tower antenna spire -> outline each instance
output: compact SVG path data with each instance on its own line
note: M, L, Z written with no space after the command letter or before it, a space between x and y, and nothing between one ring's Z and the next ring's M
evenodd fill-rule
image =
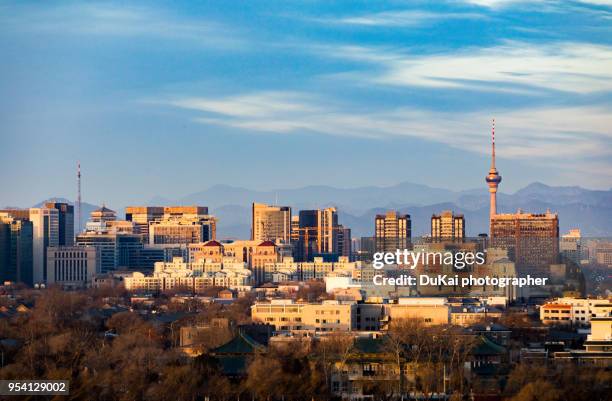
M77 200L76 204L77 210L77 232L80 232L81 228L81 217L82 213L81 200L81 176L80 161L77 161Z
M488 174L485 178L489 190L490 196L490 219L493 219L497 213L496 192L497 194L498 187L502 179L501 175L498 172L495 165L495 119L492 120L491 143L491 166Z
M492 156L491 163L492 161L491 168L494 169L495 167L495 120L493 117L492 124Z

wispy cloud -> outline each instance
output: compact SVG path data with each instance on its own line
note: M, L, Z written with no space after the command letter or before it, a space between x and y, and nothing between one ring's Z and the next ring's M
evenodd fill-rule
M544 4L553 5L563 5L569 3L567 0L462 0L466 3L489 8L497 8L511 6L522 6L526 5L535 6L540 6ZM576 2L589 5L602 6L612 6L612 0L575 0Z
M0 15L0 23L4 32L10 32L46 34L91 35L110 37L140 37L150 39L167 39L180 41L184 43L220 46L238 46L241 42L236 37L236 30L230 32L227 28L216 22L192 18L163 9L131 6L108 3L84 3L52 5L30 5L17 3L12 5L5 5L4 10Z
M487 91L519 91L550 90L574 93L589 93L612 90L612 47L585 43L551 43L534 45L513 41L507 41L500 45L482 48L474 47L435 54L419 54L395 48L377 48L360 46L312 47L323 57L336 57L369 64L375 67L357 74L363 80L379 84L399 86L413 86L437 88L457 88Z
M486 19L486 15L470 12L433 12L421 10L394 10L381 12L339 17L336 18L330 17L317 18L312 20L322 23L336 25L350 25L370 27L412 27L432 24L441 21L455 19L459 20L474 19Z
M260 132L286 134L302 132L381 139L404 137L412 137L445 144L463 150L482 153L488 152L488 123L494 111L489 109L470 113L448 112L434 112L402 107L394 109L365 112L332 102L328 103L323 98L305 94L273 92L262 92L250 94L231 96L219 99L191 97L166 102L174 106L197 111L193 118L197 122L238 128L247 132ZM550 107L537 109L508 111L498 110L498 136L503 157L521 159L531 159L547 161L564 159L567 163L585 158L609 158L612 154L612 132L609 128L612 124L612 117L605 107L586 106L582 107ZM610 168L612 163L605 162Z
M243 95L226 98L211 99L198 97L191 97L181 98L169 101L171 105L183 108L228 116L236 118L271 118L281 115L289 116L297 113L301 114L322 111L319 107L312 105L313 98L304 94L293 92L276 92L270 91Z

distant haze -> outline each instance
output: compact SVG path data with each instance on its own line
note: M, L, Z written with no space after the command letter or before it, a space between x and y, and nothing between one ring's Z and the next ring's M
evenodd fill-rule
M402 183L391 187L368 187L341 189L329 186L312 186L295 189L280 189L273 191L259 191L243 188L220 185L176 199L157 197L143 203L149 205L201 205L210 207L210 213L219 217L218 234L219 238L246 238L250 236L251 202L274 203L278 198L278 204L292 206L295 215L297 210L333 206L338 207L340 223L351 228L354 236L373 236L374 215L392 209L411 214L414 236L429 234L430 215L449 209L466 216L466 234L472 236L488 231L488 193L486 188L462 191L454 191L407 183ZM573 228L580 228L584 236L612 236L612 190L602 191L590 190L579 187L554 187L539 183L533 183L512 194L498 193L499 212L514 212L519 208L532 213L544 212L548 209L559 214L561 233ZM87 219L90 212L97 206L83 202L83 220ZM118 218L124 218L124 205L107 205L118 212Z

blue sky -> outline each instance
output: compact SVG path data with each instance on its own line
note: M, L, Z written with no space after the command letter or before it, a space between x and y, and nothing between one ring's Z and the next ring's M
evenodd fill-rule
M200 1L178 5L173 2L56 2L32 3L0 1L0 181L0 205L30 205L49 196L75 197L75 163L82 161L84 201L120 206L147 201L155 196L175 198L218 184L266 189L322 184L344 187L394 184L406 181L459 190L483 186L488 160L491 117L495 117L499 169L503 177L502 191L511 192L531 182L609 189L612 183L612 0L558 1L473 0L440 2L400 1L381 2L359 1Z

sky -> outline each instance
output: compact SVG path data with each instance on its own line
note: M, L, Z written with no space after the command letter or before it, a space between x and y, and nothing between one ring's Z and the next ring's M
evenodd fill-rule
M491 120L496 119L497 166L504 179L499 190L510 193L536 180L551 185L578 185L599 190L612 188L612 0L556 1L474 0L435 1L303 1L91 2L0 2L0 205L28 206L52 196L76 198L76 161L82 162L83 201L121 206L146 202L154 197L177 198L219 184L266 190L321 184L338 187L387 186L407 181L456 190L483 187L489 164Z

